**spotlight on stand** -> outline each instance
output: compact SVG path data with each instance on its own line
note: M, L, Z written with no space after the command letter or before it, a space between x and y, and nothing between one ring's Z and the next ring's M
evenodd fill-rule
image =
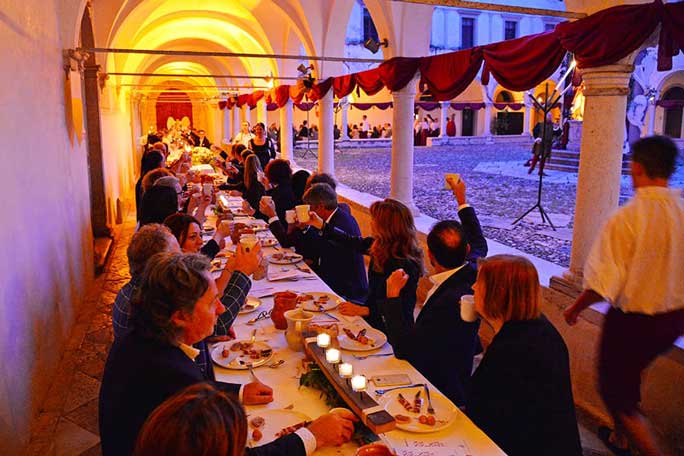
M381 46L386 47L388 47L388 39L386 38L379 42L371 38L366 39L363 44L365 48L375 54L377 53Z

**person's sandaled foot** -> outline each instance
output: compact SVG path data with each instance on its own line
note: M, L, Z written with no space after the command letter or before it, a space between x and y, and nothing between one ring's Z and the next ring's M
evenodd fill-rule
M616 445L610 436L614 437L614 433L613 430L605 426L601 426L598 430L598 437L611 452L618 456L633 456L629 448L622 448Z

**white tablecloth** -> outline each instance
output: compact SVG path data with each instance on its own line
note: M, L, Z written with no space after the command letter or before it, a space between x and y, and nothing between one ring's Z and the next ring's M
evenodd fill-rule
M274 389L274 401L266 406L247 406L248 414L263 409L281 409L292 405L293 409L315 418L329 411L319 391L299 386L300 367L305 356L302 352L295 352L287 346L283 331L275 329L270 319L261 320L252 326L245 325L248 320L255 317L260 311L272 309L273 297L262 298L262 305L254 312L238 316L233 326L239 340L249 338L253 329L257 327L257 340L267 341L275 350L274 360L282 359L286 362L277 369L262 367L255 369L256 377ZM466 456L505 455L500 449L459 410L454 423L446 429L433 433L419 434L396 430L386 433L382 438L397 451L400 456ZM342 350L343 359L353 364L355 374L364 374L369 378L375 375L395 373L409 374L412 382L430 383L407 362L391 356L356 360L350 352ZM325 283L312 273L316 280L281 281L271 282L265 279L254 282L250 294L258 296L280 291L291 290L299 293L308 292L333 292ZM217 380L235 383L248 383L250 379L247 371L230 370L215 366ZM356 444L349 443L340 448L328 448L317 451L315 455L354 455ZM392 350L388 343L384 346L369 353L386 353ZM369 382L369 394L375 398L373 384ZM345 317L333 310L331 314L344 321ZM264 248L264 255L269 255L275 251L271 248ZM314 322L326 320L324 315L315 317ZM366 324L361 318L360 324Z

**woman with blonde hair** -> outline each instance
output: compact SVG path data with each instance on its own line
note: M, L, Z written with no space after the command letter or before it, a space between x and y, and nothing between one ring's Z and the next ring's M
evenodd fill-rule
M479 261L477 281L473 286L476 312L494 329L495 335L471 380L471 390L468 396L466 412L470 418L510 456L530 455L578 456L582 454L577 425L571 385L568 350L560 334L541 312L541 289L536 269L530 261L522 257L507 255L497 255Z
M138 436L133 456L154 455L187 455L191 454L207 456L244 456L248 429L245 412L241 404L228 394L209 383L199 383L186 388L159 405L147 419Z
M310 212L311 218L308 223L322 231L324 237L339 244L341 248L349 248L370 256L370 262L368 272L368 294L363 305L344 301L340 306L340 312L344 315L352 316L356 315L364 317L369 324L387 334L387 329L382 316L381 305L386 299L386 281L394 270L403 269L409 278L400 295L402 310L406 321L413 321L413 313L415 305L418 280L423 273L423 252L419 246L413 216L409 208L397 200L387 198L373 203L370 208L371 220L371 237L352 236L328 225L314 212Z

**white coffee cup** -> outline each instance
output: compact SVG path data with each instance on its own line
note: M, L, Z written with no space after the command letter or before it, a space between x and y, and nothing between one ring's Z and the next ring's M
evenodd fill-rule
M213 184L209 183L205 183L204 185L203 183L203 191L204 195L209 196L211 196L213 192Z
M241 246L242 245L246 252L250 252L253 247L259 242L258 238L255 235L251 234L247 234L241 236L239 241Z
M221 220L220 225L221 228L230 231L232 231L232 227L233 221L231 220Z
M295 210L287 210L285 214L286 220L287 224L296 223L297 219L296 212Z
M272 203L272 197L270 196L266 196L266 195L261 197L261 200L265 202L265 204L270 204L271 201Z
M475 310L474 304L475 304L473 295L462 295L460 302L460 312L462 320L466 322L473 322L477 320L478 316L477 312Z
M299 205L295 207L296 213L297 218L300 223L304 223L309 221L310 217L309 215L310 205Z

